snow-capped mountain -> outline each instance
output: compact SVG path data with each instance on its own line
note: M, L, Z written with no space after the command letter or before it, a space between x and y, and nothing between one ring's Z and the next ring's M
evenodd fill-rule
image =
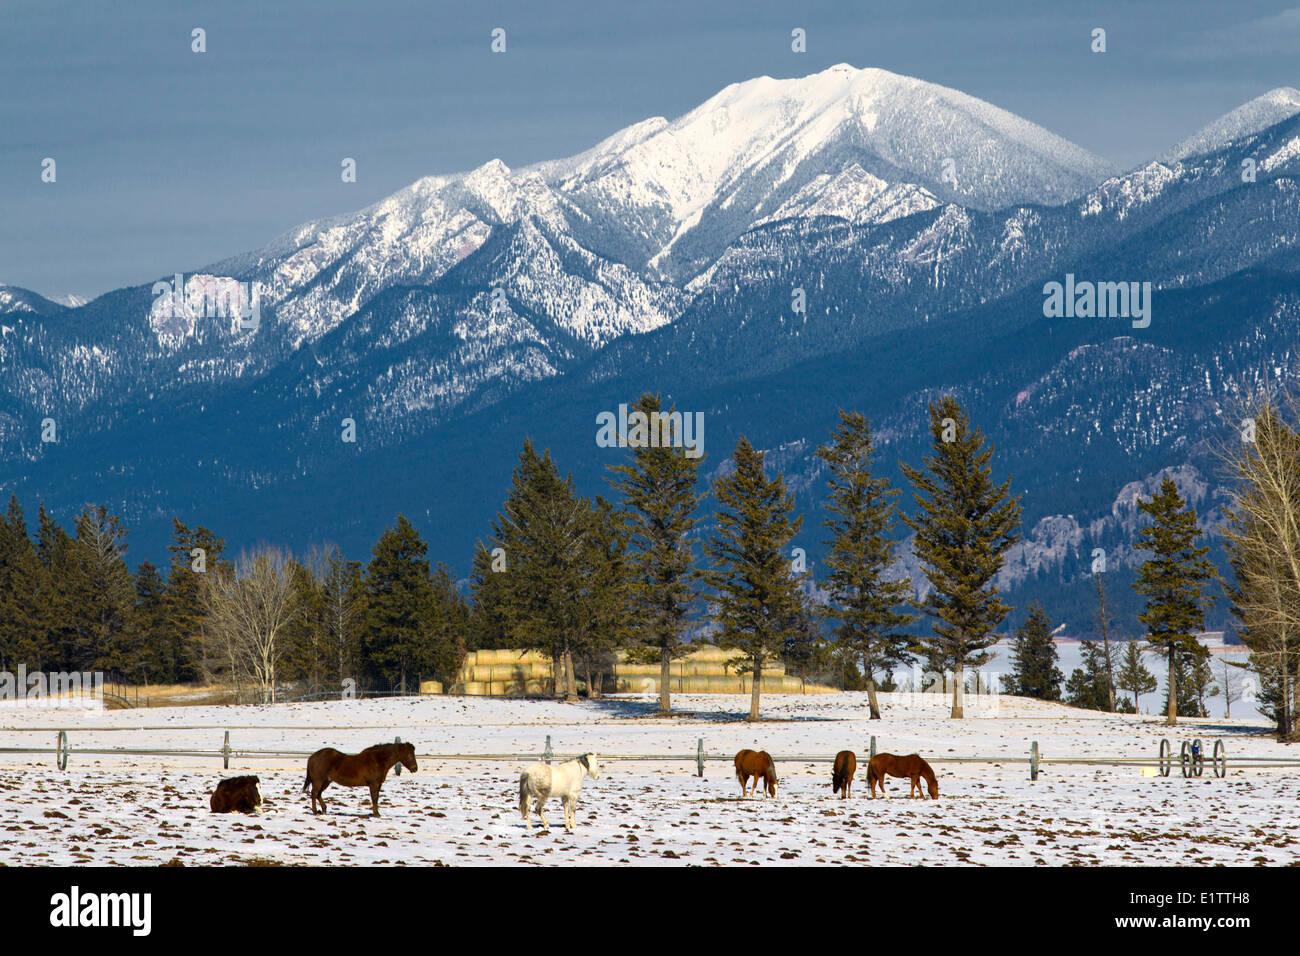
M5 484L63 514L94 498L123 512L144 548L156 547L174 513L209 522L234 540L369 542L397 510L432 525L443 559L460 562L499 504L518 444L531 435L595 491L609 459L592 446L593 416L650 389L708 417L711 468L742 432L779 455L802 504L815 516L822 495L813 452L841 406L866 411L892 455L911 461L920 453L926 400L942 388L957 391L997 445L1000 465L1025 482L1029 534L1008 579L1017 587L1070 579L1062 555L1088 544L1117 548L1119 523L1102 520L1124 485L1191 463L1233 382L1266 367L1290 376L1300 287L1300 120L1283 89L1251 102L1160 158L1123 173L1034 125L958 92L886 72L838 66L806 78L735 83L678 120L645 120L570 158L512 170L496 159L464 174L428 177L359 212L300 226L261 249L188 272L178 293L170 276L71 308L22 289L0 285L0 464ZM1043 284L1070 274L1092 280L1152 283L1152 323L1140 330L1124 319L1052 321L1043 316ZM209 310L212 294L236 284L258 293L259 321ZM58 442L42 442L42 422L58 424ZM343 421L354 422L357 442L340 443ZM805 310L792 311L793 289L804 290ZM1244 159L1255 160L1256 178L1239 175Z
M1291 117L1300 112L1300 90L1280 86L1248 102L1210 123L1162 154L1161 161L1172 162L1220 149L1244 137L1252 135Z

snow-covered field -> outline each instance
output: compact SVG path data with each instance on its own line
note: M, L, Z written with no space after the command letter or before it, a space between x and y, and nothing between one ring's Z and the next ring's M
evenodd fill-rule
M9 864L386 864L614 863L676 865L873 864L1286 864L1300 861L1300 769L1234 769L1230 760L1253 756L1300 757L1300 751L1273 742L1258 721L1189 720L1174 736L1157 719L1084 712L1005 696L965 721L950 721L947 701L933 695L884 695L885 719L866 720L864 695L767 696L759 726L744 723L748 698L716 695L676 697L681 716L661 721L650 698L630 697L582 703L436 697L243 707L196 707L106 712L0 712L0 747L53 747L58 729L68 730L72 752L66 772L56 770L54 754L0 754L0 863ZM389 777L380 798L382 819L370 819L365 789L329 788L331 814L313 818L303 786L305 759L236 757L224 772L219 757L89 754L84 749L219 749L228 728L233 749L305 751L328 745L351 751L399 736L418 745L420 772ZM518 774L526 761L440 760L425 754L540 753L549 733L559 759L590 749L602 755L600 780L587 781L578 807L579 831L565 835L559 803L550 803L551 834L527 833L517 812ZM943 763L955 756L1025 758L1034 739L1043 756L1152 757L1166 735L1176 751L1184 738L1223 739L1230 761L1227 779L1142 776L1138 767L1045 765L1034 783L1024 763ZM891 799L868 800L864 759L873 733L881 751L922 754L936 764L941 800L909 800L906 781L890 780ZM771 751L782 779L778 799L741 798L728 758L742 746ZM221 776L258 774L265 806L253 817L211 815L207 796ZM830 755L855 748L861 761L852 799L843 802L830 794L830 766L785 759L785 755ZM693 757L699 736L712 757L699 779L693 759L660 762L616 760L618 753Z

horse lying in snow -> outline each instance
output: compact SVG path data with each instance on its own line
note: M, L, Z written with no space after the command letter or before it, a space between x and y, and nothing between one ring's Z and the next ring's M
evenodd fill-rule
M737 778L742 788L742 796L750 796L757 791L759 778L763 779L766 793L773 798L777 797L778 781L772 758L768 752L745 749L738 752L734 759ZM752 776L754 783L748 794L746 790L748 781Z
M211 811L215 813L226 813L230 812L249 813L255 812L262 802L259 786L259 778L255 776L241 776L221 780L210 798Z
M309 757L303 791L310 791L312 810L316 814L318 801L322 813L326 807L322 792L331 782L346 786L369 786L373 816L379 817L378 795L389 770L399 762L413 773L418 769L414 747L411 743L392 743L372 746L355 755L345 754L333 748L322 748Z
M885 793L885 775L910 779L909 798L918 794L923 800L925 795L920 786L920 778L924 778L927 783L930 797L938 800L939 792L936 776L928 763L916 754L901 757L886 753L881 753L871 758L868 769L868 780L872 799L875 795L875 788L878 783L883 797Z
M530 800L535 801L535 809L544 829L549 830L549 824L544 815L543 808L549 798L558 797L562 800L565 816L565 829L571 833L576 826L576 802L584 777L589 775L593 779L599 779L596 754L588 753L555 766L539 762L528 767L520 776L519 793L519 810L528 828L532 829L529 807Z

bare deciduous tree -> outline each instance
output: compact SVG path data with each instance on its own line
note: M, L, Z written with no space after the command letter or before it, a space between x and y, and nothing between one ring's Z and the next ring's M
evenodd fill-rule
M1241 418L1240 440L1224 450L1223 457L1236 484L1227 510L1224 534L1237 582L1232 591L1234 611L1244 625L1242 637L1250 649L1252 662L1266 687L1276 688L1273 703L1281 739L1290 739L1294 733L1295 719L1294 690L1300 647L1300 497L1300 434L1286 419L1294 420L1299 409L1294 398L1264 393Z
M294 614L295 595L289 558L277 549L265 548L240 557L233 573L210 573L204 580L201 594L210 632L226 654L237 695L243 679L250 680L258 689L263 703L275 702L276 669L284 650L282 637Z

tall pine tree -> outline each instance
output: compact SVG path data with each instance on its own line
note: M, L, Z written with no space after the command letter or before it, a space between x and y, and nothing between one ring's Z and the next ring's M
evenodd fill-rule
M838 649L859 665L867 687L870 718L881 718L877 692L877 677L907 663L913 638L900 631L915 618L897 609L912 597L912 587L906 576L893 575L895 559L891 534L895 521L895 499L898 495L886 479L872 475L874 452L870 423L861 413L839 411L840 422L829 443L816 451L830 471L826 526L832 534L826 563L831 570L826 580L832 603L827 613L839 621L836 631Z
M985 447L982 432L972 427L966 412L950 395L929 406L933 455L924 459L924 471L900 464L913 487L918 513L902 519L915 533L915 548L931 588L921 607L934 618L934 635L923 639L929 647L933 661L955 670L952 718L963 718L964 668L977 667L991 659L990 647L998 641L993 631L1011 610L1001 599L994 582L1009 548L1019 540L1020 499L1009 497L1010 479L996 486L991 479L991 449Z
M1150 552L1152 556L1142 564L1134 588L1148 599L1139 620L1147 629L1147 640L1167 658L1168 668L1166 724L1176 725L1180 702L1185 706L1188 699L1181 688L1185 679L1179 658L1194 659L1203 648L1195 636L1204 626L1204 589L1215 573L1213 567L1205 558L1209 547L1197 545L1200 535L1195 511L1187 507L1174 482L1166 476L1159 490L1150 501L1139 500L1139 510L1150 517L1151 523L1140 530L1136 549Z
M417 680L423 671L432 666L430 653L433 643L431 631L434 596L426 543L404 515L398 515L395 525L385 530L373 548L373 555L365 574L366 613L360 636L363 650L370 674L391 689L407 694L409 682Z
M661 440L656 448L646 445L635 447L629 463L612 466L610 484L622 495L623 510L620 519L629 531L628 584L632 638L641 646L652 650L660 662L659 713L671 713L670 673L672 661L685 653L690 610L697 599L697 576L693 564L693 537L697 522L696 509L703 495L696 493L697 474L701 459L687 457L686 449ZM662 412L659 397L646 394L633 407L647 417ZM681 445L681 417L674 409L669 411L669 434Z
M743 666L750 673L752 681L749 721L758 721L763 666L780 658L793 634L807 632L808 612L799 576L792 571L789 546L802 525L802 517L791 518L794 503L780 474L769 480L764 473L764 456L742 435L732 458L734 469L714 481L713 492L720 506L716 516L717 532L706 540L705 551L713 563L705 576L715 592L713 614L719 646L741 651Z
M20 663L34 671L42 669L47 653L43 620L40 610L41 600L47 585L48 571L40 561L27 529L24 514L16 496L11 496L6 516L0 522L0 670L15 671Z

